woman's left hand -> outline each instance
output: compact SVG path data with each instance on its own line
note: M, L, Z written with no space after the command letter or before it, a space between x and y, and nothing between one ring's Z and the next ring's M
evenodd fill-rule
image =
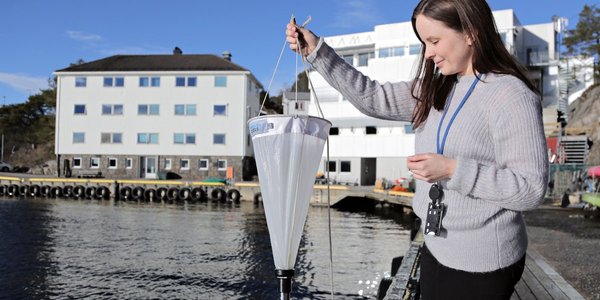
M442 155L431 153L423 153L407 157L407 163L408 169L412 172L415 179L422 180L431 183L451 178L456 167L456 160Z

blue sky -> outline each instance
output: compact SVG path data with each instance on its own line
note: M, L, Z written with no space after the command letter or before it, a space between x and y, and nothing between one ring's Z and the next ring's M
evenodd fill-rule
M117 54L170 54L175 46L181 47L184 54L220 54L224 51L231 51L233 61L252 72L263 85L267 88L284 41L285 25L293 13L301 23L310 15L313 21L307 26L321 36L335 35L371 31L375 25L408 21L417 0L361 0L284 1L204 1L180 0L176 1L156 0L133 1L129 0L78 1L56 0L0 0L0 100L0 104L24 103L28 96L46 87L53 71L67 67L79 59L90 61ZM597 0L487 0L493 10L512 8L522 24L549 23L553 15L569 18L569 29L576 25L579 13L585 4L600 4ZM281 88L292 83L295 78L295 57L291 51L285 51L270 94L277 94Z

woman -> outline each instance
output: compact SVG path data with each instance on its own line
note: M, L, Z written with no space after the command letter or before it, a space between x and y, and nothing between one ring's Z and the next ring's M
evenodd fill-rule
M521 211L534 209L542 203L545 192L548 164L540 101L536 88L525 75L523 69L507 51L497 33L491 10L485 0L421 0L412 14L413 29L422 44L421 61L414 81L381 84L364 76L335 54L334 50L311 32L292 23L287 26L286 36L292 50L301 52L318 72L361 112L378 118L412 122L416 132L415 155L408 158L407 166L418 180L412 208L423 221L425 244L422 251L420 284L422 299L509 299L523 271L527 244L526 230Z

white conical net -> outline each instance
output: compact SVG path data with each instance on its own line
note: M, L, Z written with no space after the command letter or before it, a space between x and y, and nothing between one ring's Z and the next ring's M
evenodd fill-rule
M328 136L331 123L324 119L308 116L271 115L257 117L249 120L250 133L252 138L260 185L276 269L293 269L297 254L301 236L305 222L316 173L322 155L325 142Z

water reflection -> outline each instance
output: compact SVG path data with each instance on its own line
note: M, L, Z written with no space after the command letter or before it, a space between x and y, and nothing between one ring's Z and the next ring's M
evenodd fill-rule
M271 299L276 297L278 288L263 207L244 202L237 206L214 204L185 205L84 201L48 200L0 200L0 233L3 241L0 246L0 284L8 299L26 298L34 299L62 297L112 299L134 298L251 299ZM392 257L403 254L408 247L408 237L412 219L389 209L377 209L372 213L346 212L331 210L334 251L334 282L336 294L348 298L357 298L361 294L367 298L374 298L378 281L389 270ZM299 250L292 296L298 299L328 299L330 292L329 249L326 208L311 207Z

